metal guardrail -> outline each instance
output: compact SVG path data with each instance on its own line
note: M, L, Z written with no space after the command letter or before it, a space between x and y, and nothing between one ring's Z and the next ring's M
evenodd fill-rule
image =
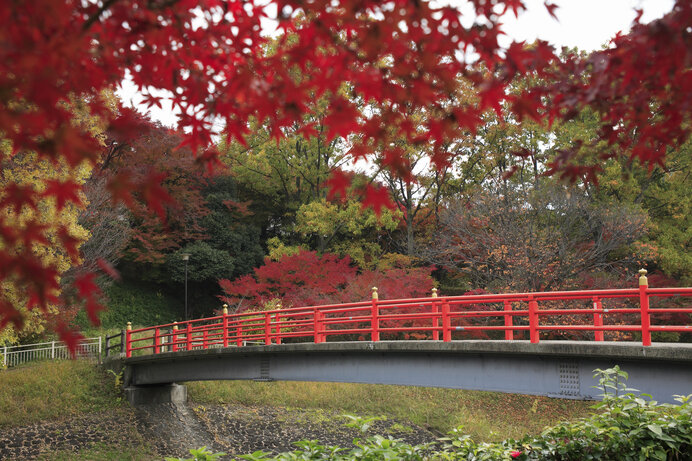
M2 364L3 368L13 367L28 362L38 360L50 360L65 359L72 358L68 347L63 341L51 341L46 342L13 346L3 346L0 350L2 354ZM80 342L75 353L76 357L83 358L89 358L100 360L102 349L102 337L94 337L92 338L86 338Z

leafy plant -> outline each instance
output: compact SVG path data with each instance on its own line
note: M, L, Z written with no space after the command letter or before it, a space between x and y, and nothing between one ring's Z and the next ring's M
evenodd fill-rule
M176 458L168 457L164 459L167 461L217 461L221 456L225 456L226 453L221 452L217 453L213 453L212 451L208 450L206 446L196 449L190 449L191 458Z
M364 434L367 432L375 421L382 421L387 419L386 416L372 417L365 417L345 414L341 416L347 418L351 421L344 424L347 427L351 427L358 428L361 433Z

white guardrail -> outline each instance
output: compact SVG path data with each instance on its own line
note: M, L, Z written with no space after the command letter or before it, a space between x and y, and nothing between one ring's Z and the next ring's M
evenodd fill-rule
M71 358L70 352L66 344L61 341L52 341L40 343L11 346L4 346L0 348L0 352L2 355L2 367L6 368L18 365L24 363L37 360L47 360L66 359ZM99 360L101 356L102 346L102 337L94 337L92 338L86 338L80 342L77 348L76 355L79 358L89 358Z

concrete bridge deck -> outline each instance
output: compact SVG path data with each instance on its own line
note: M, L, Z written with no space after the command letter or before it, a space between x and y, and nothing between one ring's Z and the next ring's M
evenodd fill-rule
M125 384L134 390L148 388L148 396L158 388L165 388L172 383L201 380L287 380L393 384L507 392L575 399L597 399L601 391L593 388L597 383L592 370L618 365L630 374L628 386L652 395L657 401L674 403L673 396L692 394L692 344L674 343L655 343L651 346L643 346L639 343L613 342L546 341L536 344L525 341L397 341L304 343L203 349L187 351L170 352L119 359L125 368ZM135 403L152 397L130 397Z

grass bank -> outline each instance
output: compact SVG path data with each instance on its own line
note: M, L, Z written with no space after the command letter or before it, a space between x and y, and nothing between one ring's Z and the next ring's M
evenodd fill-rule
M491 441L500 440L510 437L519 438L527 434L537 434L546 426L588 415L591 410L591 402L491 392L385 385L337 383L225 381L187 382L190 400L203 404L221 404L226 403L306 408L316 408L354 414L376 416L383 415L412 423L443 434L460 425L476 440Z
M108 376L90 362L66 360L53 362L35 362L13 369L0 372L0 427L21 426L44 420L60 419L87 413L118 408L123 406L119 391L114 386L115 378Z

